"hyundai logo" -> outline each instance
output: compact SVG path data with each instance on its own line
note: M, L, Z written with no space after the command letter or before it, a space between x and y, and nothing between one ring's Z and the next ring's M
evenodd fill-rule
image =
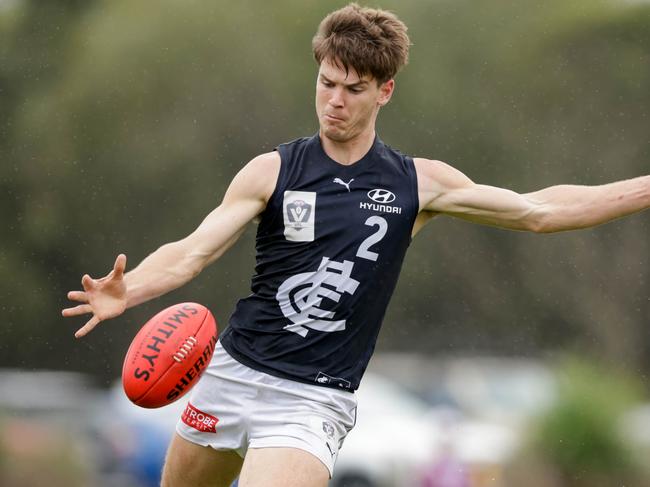
M395 200L396 198L395 194L387 190L381 189L374 189L369 191L367 195L372 200L379 203L385 203L383 204L389 203Z

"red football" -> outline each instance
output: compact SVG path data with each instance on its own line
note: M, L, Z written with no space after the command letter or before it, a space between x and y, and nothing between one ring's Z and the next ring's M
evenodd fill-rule
M174 402L190 390L210 362L218 336L216 320L206 307L196 303L179 303L158 313L145 324L134 338L126 354L122 374L122 382L126 394L133 403L144 408L158 408Z

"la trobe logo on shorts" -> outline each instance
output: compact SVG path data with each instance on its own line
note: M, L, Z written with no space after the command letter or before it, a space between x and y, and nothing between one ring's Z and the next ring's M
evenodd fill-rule
M216 426L219 420L215 417L198 409L190 403L188 403L182 415L181 420L187 425L201 432L212 433L216 433Z

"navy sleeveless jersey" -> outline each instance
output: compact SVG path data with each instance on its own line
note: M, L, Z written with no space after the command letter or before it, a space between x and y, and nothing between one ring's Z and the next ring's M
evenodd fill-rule
M349 166L341 165L329 157L322 148L320 137L316 135L279 146L281 166L275 190L261 216L256 239L257 257L251 295L239 301L221 340L224 347L235 359L250 367L279 377L351 391L357 388L372 354L385 311L396 284L418 210L417 181L413 160L385 145L377 137L368 153L359 161Z

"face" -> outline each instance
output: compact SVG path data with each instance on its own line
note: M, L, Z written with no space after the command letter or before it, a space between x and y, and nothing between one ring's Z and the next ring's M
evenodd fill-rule
M316 109L319 122L321 135L326 137L336 142L347 142L363 134L374 131L375 122L379 109L389 101L394 88L394 83L392 79L380 85L369 75L359 76L353 69L346 73L345 69L327 60L323 60L319 70L316 89Z

